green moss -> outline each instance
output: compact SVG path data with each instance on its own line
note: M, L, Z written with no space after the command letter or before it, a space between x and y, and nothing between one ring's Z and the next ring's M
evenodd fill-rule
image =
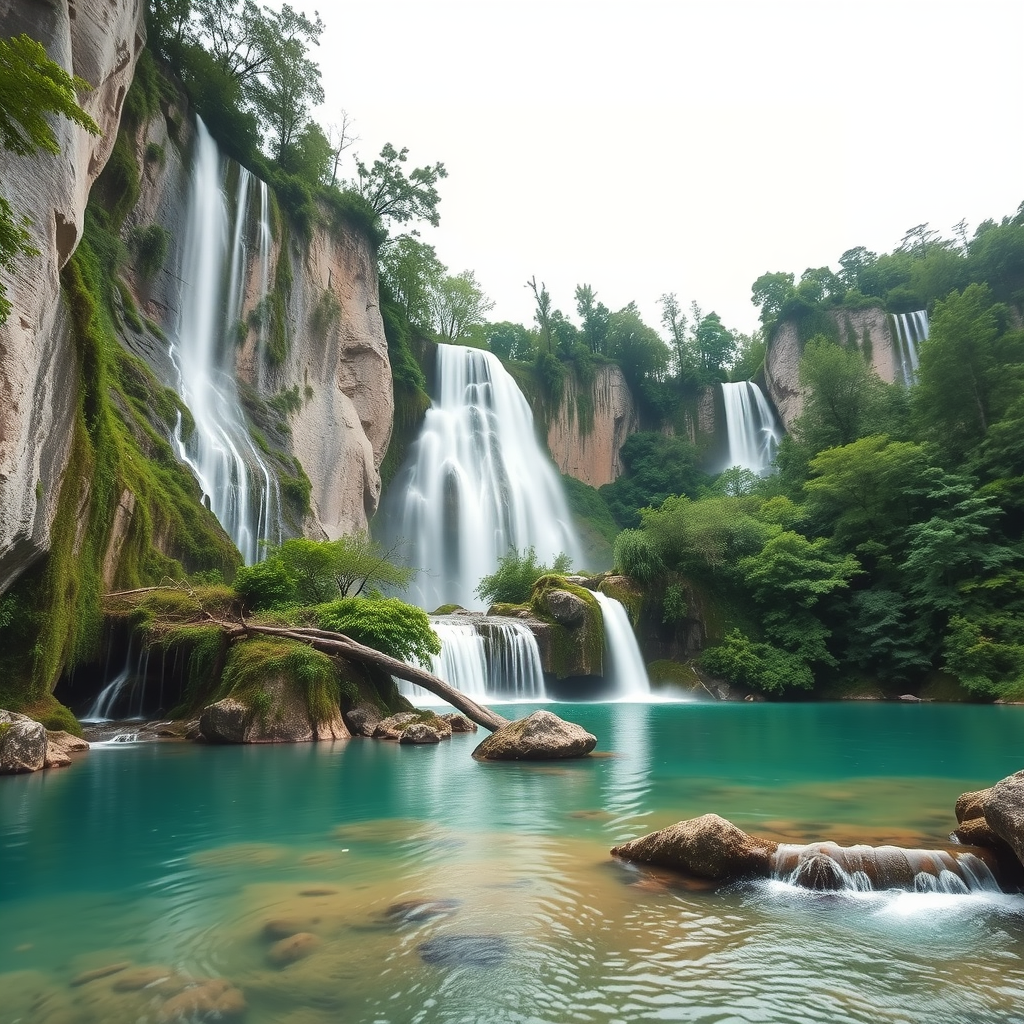
M582 665L590 667L595 675L603 671L604 633L603 615L599 604L591 591L569 582L564 576L550 574L540 578L535 585L530 600L530 607L534 616L549 624L551 644L551 669L556 678L560 679L579 674L578 667ZM566 591L583 600L587 607L586 619L580 627L569 629L554 620L544 609L544 599L551 590Z
M294 464L296 472L294 476L283 472L279 474L279 480L282 496L289 501L301 516L309 514L311 510L311 497L312 485L299 460L295 457Z
M288 253L289 249L289 232L287 228L287 221L282 220L282 239L280 252L275 271L274 287L267 297L267 304L264 314L266 318L266 335L265 358L270 365L277 366L283 363L288 354L290 346L287 318L287 302L293 283L293 277Z
M135 266L142 279L149 280L161 269L166 259L170 240L170 232L159 224L152 224L145 227L137 227L132 230L130 237L130 247L135 257Z
M339 300L330 289L324 289L319 298L310 316L310 330L317 337L324 337L336 330L340 323L342 310Z
M5 734L9 731L11 727L11 723L3 722L5 723L0 723L0 743L2 743L3 738Z
M141 191L141 177L128 131L123 129L118 133L110 156L94 187L106 210L112 227L118 232L127 215L137 204Z
M212 624L185 624L167 627L166 623L153 622L148 630L142 630L144 642L152 654L157 653L163 658L165 666L169 661L173 671L176 666L183 682L182 697L179 703L170 713L172 718L183 717L198 710L217 689L227 649L227 641L222 628Z
M645 604L645 594L634 582L625 577L618 577L607 577L597 586L600 592L620 602L627 610L631 623L636 628Z
M666 659L662 659L651 663L647 667L649 680L653 688L670 687L691 691L698 691L705 692L703 684L692 662L683 663Z
M115 281L115 286L120 298L123 320L130 329L137 334L142 334L144 327L131 293L124 281L119 278Z
M462 606L457 604L452 603L441 605L432 612L430 614L438 616L445 615L449 615L459 611L463 610Z

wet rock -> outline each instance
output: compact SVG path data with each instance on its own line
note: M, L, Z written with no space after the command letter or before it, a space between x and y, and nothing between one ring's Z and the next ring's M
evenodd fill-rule
M821 853L816 853L800 863L789 879L792 884L818 891L833 891L842 890L846 884L846 874L833 859Z
M122 961L113 963L83 972L75 976L70 982L70 987L78 987L87 984L92 981L102 978L107 977L125 970L132 966L129 961Z
M435 744L440 743L441 737L437 730L422 722L413 722L402 731L399 743L412 745Z
M47 744L45 758L45 767L63 767L72 764L71 752L89 750L89 743L65 731L59 730L47 731Z
M769 877L771 873L771 858L777 848L777 843L750 836L728 821L715 814L707 814L700 817L679 822L671 826L612 849L612 854L627 860L673 868L700 877L718 880L738 878Z
M1024 771L1019 771L1013 775L1003 779L991 788L984 802L985 819L993 832L1011 848L1018 861L1024 864Z
M360 736L371 737L383 718L380 711L373 705L366 703L356 705L344 713L344 719L347 726L353 736Z
M130 969L120 973L113 983L113 990L117 992L130 992L153 988L163 991L181 991L188 983L185 979L177 975L172 968L165 966L149 966Z
M973 816L961 822L957 829L951 833L950 837L960 844L988 847L992 848L1001 847L1012 853L1008 845L996 834L983 816Z
M200 1022L219 1020L229 1020L241 1017L247 1008L243 993L224 979L210 979L188 988L166 1001L158 1012L158 1020L165 1022L185 1021Z
M265 922L261 930L262 938L275 942L282 939L286 939L298 933L309 930L309 925L319 923L319 918L314 917L309 919L289 918L283 918L273 919Z
M218 743L245 743L247 734L247 721L249 717L249 707L237 698L227 697L206 707L203 711L199 721L199 733L208 741Z
M273 966L280 968L284 967L308 956L320 945L321 941L317 935L309 932L298 932L274 943L267 951L267 960Z
M346 725L340 710L335 709L330 720L315 723L313 728L314 740L327 742L351 738L351 733Z
M455 966L492 967L501 965L510 955L510 945L505 937L500 935L443 935L424 942L418 948L421 958L425 963L444 967Z
M390 905L384 912L383 917L387 920L402 924L423 922L450 915L460 908L462 904L460 900L451 898L444 898L435 900L418 900L404 901Z
M976 818L984 818L984 805L991 791L991 787L984 790L965 793L956 800L955 812L958 823L962 823L968 820Z
M9 720L0 722L0 774L10 774L32 772L42 769L45 763L47 746L47 733L42 724L19 715L15 716L8 712L3 712Z
M596 738L577 724L567 722L550 712L540 709L525 718L512 722L493 733L479 744L472 754L477 760L548 760L583 757L593 751L597 742Z
M570 629L574 629L584 624L587 618L588 608L587 602L582 598L565 590L552 589L544 591L540 596L539 601L541 609L549 615L558 623Z
M380 721L373 731L372 736L377 739L399 740L405 728L410 724L419 720L419 715L415 712L403 712L388 717Z
M448 713L440 716L440 718L448 723L452 733L474 733L478 731L478 726L464 715L457 713Z

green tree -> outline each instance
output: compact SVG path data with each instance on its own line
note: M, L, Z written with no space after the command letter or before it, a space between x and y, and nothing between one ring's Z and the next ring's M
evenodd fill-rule
M523 325L505 321L488 325L484 331L489 349L502 360L519 361L529 361L534 355L534 342L529 331Z
M542 282L538 289L535 275L527 281L525 286L531 289L535 299L535 307L534 318L540 331L541 350L551 355L553 348L552 315L551 295L546 288L546 284Z
M381 249L379 259L381 277L388 287L395 303L401 308L408 323L424 328L429 327L432 315L431 298L444 276L446 268L437 257L434 247L427 244L410 234L403 234L386 240Z
M57 63L49 59L42 44L24 34L8 40L0 39L0 141L4 148L23 157L41 149L55 155L59 153L59 145L48 118L55 114L65 117L92 134L98 135L101 131L91 117L78 105L76 92L89 89L88 83L68 73ZM0 269L12 275L16 273L19 258L36 255L24 223L18 223L9 201L0 193ZM11 312L4 284L0 281L0 323L5 322Z
M500 558L494 573L483 576L476 589L477 595L486 603L522 604L528 601L535 583L543 576L551 574L565 574L572 568L569 556L564 553L558 555L550 567L538 562L535 548L531 546L521 551L513 548Z
M422 220L436 227L439 222L438 204L441 200L436 183L448 175L442 163L415 168L407 174L403 165L408 161L408 147L398 150L389 142L382 148L380 155L370 167L357 160L357 177L355 188L366 201L375 215L385 222L405 223L415 220Z
M794 292L794 277L792 273L775 272L762 274L752 285L752 302L760 311L760 317L765 336L770 339L772 331L780 316L786 302Z
M592 353L605 354L610 312L604 304L597 301L597 294L589 284L581 284L576 287L575 292L576 308L582 324L582 334L587 345Z
M699 363L701 382L707 384L723 380L725 376L725 369L731 362L736 352L736 341L734 335L722 323L716 312L712 312L694 324L694 348Z
M466 270L457 275L444 277L435 284L430 299L434 329L442 341L453 343L466 337L473 327L485 323L485 314L494 307L494 302L488 298L479 286L472 270Z
M372 598L348 597L333 602L319 608L318 622L321 629L337 632L368 646L408 663L428 664L430 656L440 654L441 644L424 611L394 598Z

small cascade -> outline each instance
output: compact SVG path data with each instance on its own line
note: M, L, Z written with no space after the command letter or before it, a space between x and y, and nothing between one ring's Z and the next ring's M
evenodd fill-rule
M650 697L650 684L645 665L625 607L617 600L596 590L594 596L601 607L604 622L605 644L604 677L614 683L616 697L621 700L645 700Z
M409 544L408 562L423 570L412 592L414 601L428 610L450 602L470 608L482 606L475 593L480 578L495 571L499 559L511 550L533 547L540 562L550 564L561 551L576 560L579 548L557 472L535 438L532 412L525 398L497 358L490 353L466 347L439 345L437 349L438 393L428 411L406 467L393 484L383 518L390 536Z
M763 476L770 472L783 432L771 407L758 385L747 381L721 384L725 414L728 445L728 453L724 469L737 466Z
M512 620L497 621L493 618L471 621L438 617L431 619L431 625L441 641L442 647L440 655L432 657L425 668L463 693L479 701L498 699L524 701L545 699L544 679L539 650L533 633L525 624ZM438 699L413 684L401 682L400 689L403 694L417 700L431 701Z
M194 429L186 438L179 418L174 437L179 457L189 465L203 490L203 498L237 546L247 565L260 559L265 542L279 543L282 538L279 482L249 435L234 378L234 349L244 297L249 261L247 241L252 174L240 167L231 219L224 187L224 161L203 123L199 120L182 268L179 319L169 353L178 373L178 392L193 417Z
M968 852L909 850L891 846L856 846L845 848L832 843L816 843L805 846L781 844L773 856L773 878L799 887L816 890L866 892L897 889L913 892L960 894L971 892L1001 892L1000 886L988 865L978 855Z
M134 657L130 642L124 667L99 693L93 703L80 720L85 723L94 723L125 719L139 719L144 718L146 681L149 664L149 648Z
M929 320L925 309L903 314L893 314L894 331L895 379L908 386L915 382L919 364L919 345L929 337Z
M265 372L267 363L265 355L269 318L266 306L269 293L269 282L272 235L270 220L269 188L266 182L258 178L260 209L257 237L260 281L259 303L257 307L260 311L257 330L257 382L261 392L265 392Z

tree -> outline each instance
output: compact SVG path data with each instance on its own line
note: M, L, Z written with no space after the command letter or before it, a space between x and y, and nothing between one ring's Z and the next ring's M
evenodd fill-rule
M690 343L687 333L687 316L682 312L676 293L664 293L659 299L662 308L661 323L669 337L672 351L672 371L676 378L681 378L687 370L692 368L693 361Z
M60 147L47 117L57 114L67 118L91 134L100 135L100 128L78 104L75 90L84 91L90 87L85 81L68 73L57 63L49 59L42 44L24 34L7 40L0 39L0 141L4 148L21 156L30 155L39 149L57 155ZM13 275L16 271L18 258L36 255L24 223L19 224L8 201L0 194L0 268ZM0 323L5 322L11 310L5 287L0 281Z
M644 323L635 302L631 302L626 307L610 315L608 333L608 354L619 363L627 380L637 393L644 395L645 385L662 380L668 367L670 353L664 342L655 330Z
M523 325L507 321L503 321L486 326L485 334L490 351L503 360L518 361L527 361L534 355L534 344L529 331Z
M472 270L466 270L457 275L443 277L435 286L431 296L434 329L442 340L452 343L464 338L472 327L485 323L485 315L494 305L478 285Z
M597 294L589 284L577 285L575 292L576 307L582 323L582 333L591 353L605 353L610 312L604 304L597 301Z
M792 273L775 272L762 274L752 285L752 303L760 309L760 317L766 338L770 338L771 333L781 313L786 300L794 293L794 277Z
M863 246L857 246L844 252L838 261L841 270L839 276L843 284L849 289L864 291L861 282L861 275L865 268L874 263L878 257Z
M699 364L702 383L709 384L724 379L724 371L735 355L736 345L735 337L722 323L717 313L712 312L695 324L694 339L694 347Z
M486 603L522 604L529 600L535 583L543 576L553 573L564 574L571 570L570 557L564 553L557 555L551 567L538 563L535 548L531 546L522 551L512 548L500 559L494 573L483 576L476 589L477 595Z
M330 182L331 186L336 185L339 165L344 152L361 138L352 132L352 122L346 110L342 108L340 123L329 127L328 136L332 157L332 165Z
M816 268L808 268L804 272L797 287L797 293L808 302L815 304L834 304L842 300L846 290L841 280L828 266Z
M543 350L550 354L552 353L551 297L543 281L538 289L535 274L524 285L532 290L535 300L534 320L539 326Z
M357 161L358 176L355 186L360 195L366 200L374 214L383 221L406 223L413 220L424 220L436 227L439 223L437 182L448 175L443 163L415 168L407 175L403 167L408 159L408 148L397 149L389 142L382 148L380 155L369 168L361 161Z
M435 248L421 241L413 235L403 234L385 241L379 256L381 278L390 291L394 302L401 308L407 322L423 328L429 327L432 316L431 299L445 273L446 268L436 256Z

